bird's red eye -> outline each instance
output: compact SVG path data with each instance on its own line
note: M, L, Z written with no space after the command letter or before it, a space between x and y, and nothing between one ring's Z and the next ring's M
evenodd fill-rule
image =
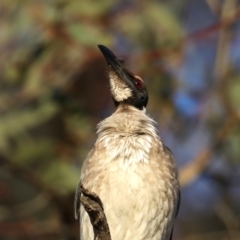
M143 82L141 80L137 79L135 79L135 85L136 85L138 89L142 89L143 87Z

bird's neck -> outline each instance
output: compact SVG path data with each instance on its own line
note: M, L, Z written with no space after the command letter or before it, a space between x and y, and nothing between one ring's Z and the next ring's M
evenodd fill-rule
M155 127L155 122L151 118L146 115L146 113L145 109L143 110L136 109L135 107L127 105L120 105L112 115L104 120L98 124L98 134L100 138L102 134L103 135L114 135L118 134L122 136L137 135L150 135L155 138L158 137L158 132Z
M117 159L121 161L126 163L126 167L132 164L136 164L141 162L148 163L151 150L154 142L158 142L159 138L158 133L154 125L155 125L154 121L145 114L144 111L141 111L133 107L128 106L124 106L117 109L113 115L99 123L98 128L98 138L96 144L102 148L100 149L105 149L108 156L106 161L112 161Z

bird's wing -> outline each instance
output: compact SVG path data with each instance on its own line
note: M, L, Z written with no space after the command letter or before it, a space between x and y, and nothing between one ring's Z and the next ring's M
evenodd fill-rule
M178 199L177 208L175 216L176 219L180 206L181 198L181 193L179 189L178 194ZM169 240L172 240L173 236L172 238L173 234L173 228L174 228L173 226Z
M78 185L75 193L74 204L74 209L75 219L78 220L80 219L80 200L81 190L80 185L81 187L81 180Z
M181 193L179 189L178 191L178 195L177 206L176 210L175 217L176 218L179 211L181 199ZM166 153L173 162L174 160L174 158L172 153L170 149L166 146L164 146L165 155ZM173 227L172 230L169 240L172 240L173 232Z
M179 211L181 200L181 193L179 189L178 194L178 200L176 214L175 216L176 218Z

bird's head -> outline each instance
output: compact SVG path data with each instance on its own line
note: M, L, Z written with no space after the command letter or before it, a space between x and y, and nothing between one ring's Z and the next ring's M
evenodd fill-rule
M122 103L130 105L135 107L141 110L147 106L148 100L148 94L144 83L142 79L132 73L123 66L123 60L118 58L106 47L102 45L98 45L98 46L105 58L107 62L109 69L110 90L115 103L117 106Z

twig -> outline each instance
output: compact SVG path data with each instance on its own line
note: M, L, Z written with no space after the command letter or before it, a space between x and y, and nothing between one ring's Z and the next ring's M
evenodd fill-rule
M239 126L239 120L235 115L231 115L231 117L226 119L222 126L213 139L214 139L214 141L211 145L211 146L205 149L199 154L198 154L196 158L191 161L190 163L180 170L180 183L183 188L192 182L206 169L209 164L216 149L218 149L223 143L227 137L228 136Z
M223 5L221 19L222 26L220 34L217 54L215 68L215 74L216 82L219 86L219 94L221 97L223 106L228 114L227 113L227 117L216 135L215 135L213 144L209 147L205 149L192 161L185 167L180 171L180 180L181 186L185 186L189 184L199 176L206 168L210 162L215 150L222 144L229 135L239 124L239 113L233 108L229 99L228 92L226 85L229 79L228 75L229 69L229 49L230 43L232 36L232 25L239 13L239 8L237 4L236 0L226 0Z
M180 171L180 181L181 187L184 187L194 181L200 174L208 165L211 159L213 152L209 149L205 149L192 161Z
M218 14L221 12L221 4L219 0L206 0L206 1L213 13Z
M81 203L87 212L88 214L93 227L94 235L94 240L111 240L111 237L109 228L106 217L104 211L102 203L99 197L94 193L93 193L86 189L81 186L81 191L82 195L80 198Z
M216 203L215 210L215 211L218 216L225 225L228 231L229 236L231 240L235 240L240 238L237 238L235 233L239 231L239 223L238 218L229 205L223 200L217 204Z
M237 1L235 0L225 0L224 4L223 5L221 17L221 22L225 23L221 29L219 39L217 52L215 68L215 76L216 80L221 82L226 77L229 70L229 60L230 62L229 55L230 44L232 37L232 26L234 22L236 11L235 13L235 9L239 9L237 7Z

